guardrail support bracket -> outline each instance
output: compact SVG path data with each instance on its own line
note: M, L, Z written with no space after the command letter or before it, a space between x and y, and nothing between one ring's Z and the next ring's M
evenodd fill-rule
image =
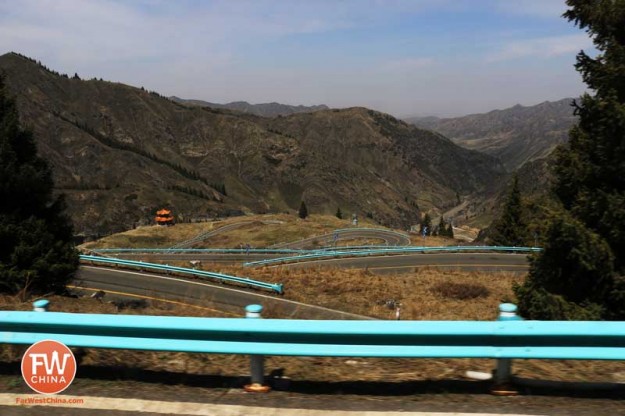
M518 395L518 391L512 383L512 360L508 358L499 358L497 361L497 366L493 373L493 379L494 383L490 391L493 395L504 396L513 396ZM499 305L499 312L498 321L511 321L522 320L522 318L517 315L517 306L510 303L504 303Z
M259 393L266 393L270 391L270 387L264 384L265 380L264 373L264 355L250 355L251 383L244 386L244 390L248 392ZM263 308L261 305L252 304L246 307L246 318L255 319L260 319Z

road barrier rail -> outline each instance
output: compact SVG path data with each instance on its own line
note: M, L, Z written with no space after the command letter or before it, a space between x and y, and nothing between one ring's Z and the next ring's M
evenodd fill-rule
M524 321L516 316L516 305L501 304L499 321L335 321L185 317L85 314L54 312L46 312L48 304L45 299L34 303L36 312L0 311L0 343L17 344L32 344L40 340L52 339L73 347L252 355L252 372L257 384L262 382L264 370L259 356L267 355L286 356L364 357L385 358L489 358L498 360L499 382L505 382L510 375L510 359L614 360L625 360L625 322L555 321ZM246 318L260 318L262 305L248 305Z
M281 257L244 263L243 265L248 267L253 266L262 266L274 264L279 264L299 262L303 261L330 258L357 257L380 255L386 255L416 253L429 253L448 252L452 253L457 252L499 252L530 253L539 252L543 249L536 247L521 247L499 246L444 246L440 247L396 246L397 247L379 248L360 250L317 250L304 254L296 255L288 257Z
M269 283L247 278L200 270L146 262L121 259L106 257L87 255L80 255L80 261L117 267L125 267L138 268L142 270L149 270L159 272L180 274L202 278L209 278L224 283L232 283L249 287L267 290L281 294L283 293L283 285L278 283Z
M88 249L93 252L102 253L143 253L176 254L259 254L299 254L311 252L309 250L287 249L256 249L219 248L190 249L180 248L105 248L101 249L95 248L93 249Z
M330 239L333 235L354 232L373 232L381 234L392 235L400 237L404 239L409 243L410 241L410 237L409 235L392 230L376 228L365 228L362 227L358 228L351 228L337 229L331 232L294 241L288 242L283 242L270 246L270 248L280 248L281 246L285 246L297 244L313 239ZM375 239L376 236L371 236L367 237L362 238L371 238ZM382 239L382 237L376 237L378 238Z

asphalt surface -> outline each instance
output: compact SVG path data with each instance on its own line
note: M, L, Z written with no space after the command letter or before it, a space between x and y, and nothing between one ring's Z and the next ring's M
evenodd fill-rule
M223 226L214 230L203 233L191 239L184 241L173 246L173 248L182 248L191 247L196 244L200 243L211 237L227 231L239 228L252 223L252 221L244 221Z
M272 267L306 268L321 267L359 268L365 268L376 273L385 274L413 272L419 268L430 267L476 271L497 272L501 271L525 273L528 269L529 265L526 254L498 253L411 253L403 255L392 255L309 260ZM132 253L115 254L115 257L126 259L149 261L195 261L199 260L208 263L233 264L289 256L282 254L221 254L201 253L187 254L153 253L146 254Z
M366 268L372 272L384 274L393 273L412 272L424 267L448 268L470 271L486 271L495 272L499 271L518 272L526 272L529 267L528 259L526 254L476 253L433 253L429 254L415 253L401 255L369 256L305 261L280 265L271 267L305 268L318 267L356 268Z
M242 316L245 306L252 304L262 304L265 309L271 311L272 317L307 319L372 319L366 317L283 299L279 297L209 283L203 280L192 280L169 276L133 271L87 266L81 266L72 285L89 293L102 290L108 293L104 298L119 297L136 297L149 300L169 300L208 308L212 308L238 316Z
M108 254L107 252L107 257L113 257L131 260L136 260L151 261L155 260L162 261L195 261L199 260L204 262L215 263L234 264L288 256L288 254L237 254L191 253L182 253L178 254L166 253L122 253Z
M369 239L378 239L383 240L386 244L391 246L404 245L409 245L411 242L408 236L396 232L379 229L357 229L351 230L347 229L326 234L312 237L289 243L283 243L272 246L272 248L310 249L322 246L327 246L342 240ZM338 237L335 241L335 233Z

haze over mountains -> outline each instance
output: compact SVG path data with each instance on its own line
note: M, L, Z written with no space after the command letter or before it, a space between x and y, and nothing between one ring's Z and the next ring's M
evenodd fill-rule
M456 204L458 196L479 197L499 187L505 174L500 162L491 156L459 147L443 136L410 125L385 114L363 108L315 111L270 118L247 113L185 105L142 89L106 81L73 79L59 75L20 55L10 53L0 56L0 71L5 71L8 91L16 97L23 124L34 130L40 152L52 165L57 189L67 195L69 210L77 231L89 234L110 232L129 228L139 221L151 221L155 209L166 206L186 218L202 215L224 215L245 212L295 211L303 198L312 213L334 213L339 206L344 212L370 216L384 224L402 227L416 223L422 210L442 211Z
M567 139L569 130L575 122L577 118L573 115L572 98L568 98L553 102L548 101L532 106L524 106L518 105L502 110L496 110L482 114L476 114L453 118L420 117L405 119L409 122L420 127L439 132L461 146L488 154L499 158L510 172L520 168L524 163L546 157L556 145L563 142Z
M330 109L325 105L306 106L300 105L295 106L277 103L275 102L269 103L251 104L245 101L238 101L225 104L219 104L193 99L184 99L174 96L168 98L185 105L216 108L221 108L266 117L271 117L282 116L305 112L310 112Z

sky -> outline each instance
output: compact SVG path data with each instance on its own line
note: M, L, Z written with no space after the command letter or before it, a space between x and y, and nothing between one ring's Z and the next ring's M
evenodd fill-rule
M11 50L29 56L62 73L77 73L83 78L96 77L154 90L161 94L216 102L247 101L252 103L275 102L297 105L325 104L331 107L365 106L401 117L417 115L454 116L577 96L586 89L574 67L575 57L580 50L593 51L590 37L560 15L567 9L563 0L171 0L0 0L0 55Z

